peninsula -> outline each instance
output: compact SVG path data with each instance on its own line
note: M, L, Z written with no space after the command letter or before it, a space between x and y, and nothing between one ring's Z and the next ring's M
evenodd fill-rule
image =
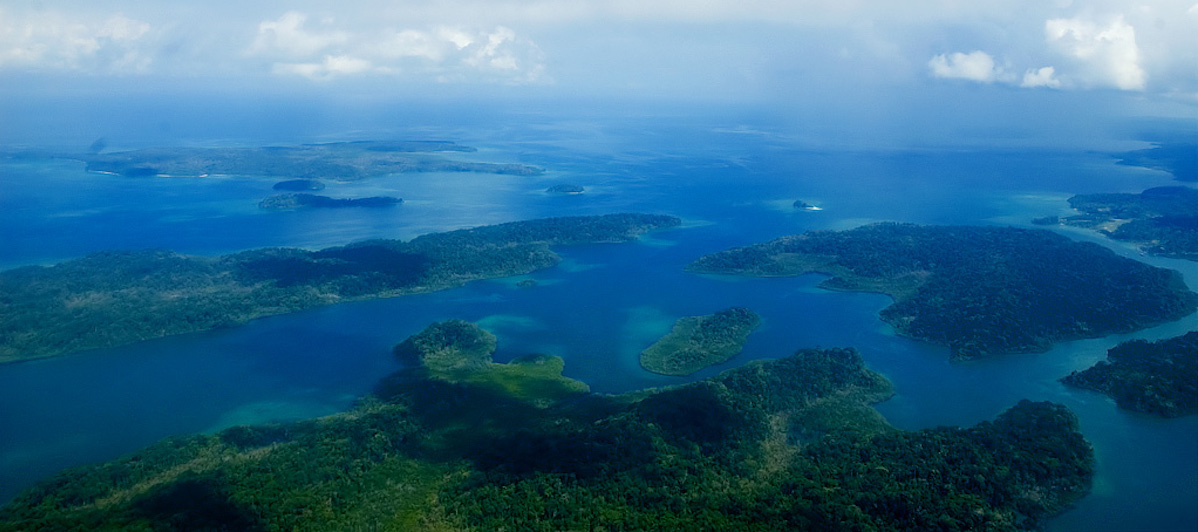
M1179 273L1120 257L1097 244L1079 243L1049 231L998 227L938 226L880 223L845 231L816 231L704 256L688 266L688 272L760 276L790 276L816 272L831 275L820 287L836 290L881 292L894 297L894 303L880 312L883 320L892 325L899 334L948 346L955 361L998 354L1046 351L1056 342L1130 332L1181 318L1198 310L1198 294L1188 291Z
M1101 392L1114 398L1118 407L1165 417L1175 417L1198 413L1198 332L1190 332L1182 336L1154 342L1136 340L1121 343L1108 351L1106 361L1100 361L1089 369L1074 372L1061 379L1065 384Z
M890 426L869 404L892 395L890 383L866 367L855 349L800 350L790 357L754 363L693 384L613 396L586 393L586 385L560 376L561 358L534 355L501 365L487 360L495 338L467 322L440 322L400 344L399 356L414 364L383 380L376 393L349 412L295 423L230 428L217 434L175 437L111 462L77 467L28 490L0 510L0 531L97 529L276 530L349 530L375 528L400 530L882 530L1032 530L1086 494L1093 475L1093 452L1079 431L1077 419L1064 406L1023 401L993 420L970 427L903 431Z
M421 293L456 287L473 280L520 275L556 265L560 259L549 246L576 244L625 242L651 230L678 226L681 220L668 216L640 214L616 214L599 216L548 218L425 235L408 241L374 240L316 251L282 248L264 248L214 258L186 256L163 250L102 252L49 267L31 266L0 273L0 363L58 355L89 349L118 346L143 340L243 323L256 318L341 302Z
M1151 188L1139 194L1126 194L1118 193L1077 195L1069 199L1070 206L1082 214L1062 218L1051 217L1032 220L1046 225L1058 223L1095 230L1114 239L1138 244L1143 251L1154 255L1198 261L1198 189L1180 186Z
M1173 139L1157 139L1152 148L1132 151L1120 154L1118 163L1123 165L1144 167L1169 172L1176 180L1186 182L1198 182L1198 142Z
M519 164L468 162L449 159L438 153L457 152L474 152L473 148L442 141L362 141L287 146L218 148L151 148L132 151L95 153L59 156L84 161L88 171L135 177L172 176L176 177L221 175L258 176L306 180L323 179L350 181L391 174L421 172L473 172L521 175L538 175L543 172L540 168Z
M408 365L419 378L457 385L474 386L543 408L576 395L588 392L590 388L582 382L563 377L564 361L561 357L537 354L521 356L505 364L492 363L492 356L497 348L497 338L490 332L464 320L448 320L429 325L426 329L395 346L392 351L398 359ZM408 393L400 389L410 376L406 371L380 383L380 390L394 389L391 393Z
M684 376L713 365L725 362L740 353L749 335L760 323L760 317L748 308L734 307L710 315L686 317L679 319L668 334L640 354L640 363L643 368L651 372L665 375Z

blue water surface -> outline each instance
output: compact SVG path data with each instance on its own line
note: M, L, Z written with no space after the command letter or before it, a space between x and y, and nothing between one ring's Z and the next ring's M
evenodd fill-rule
M1087 150L1011 148L815 148L775 123L740 122L736 116L689 116L675 120L526 113L454 124L424 122L307 140L446 138L479 148L475 153L450 155L471 160L533 164L547 170L539 176L439 173L396 175L352 183L330 183L324 194L344 197L395 195L406 201L395 209L337 209L277 212L256 208L275 180L258 177L136 179L85 173L81 163L65 160L5 161L0 170L0 268L52 263L100 250L158 248L208 256L263 246L325 247L368 238L408 238L429 232L541 217L639 211L683 217L683 227L653 234L636 243L561 247L562 264L518 279L482 281L432 294L338 305L254 321L244 326L155 340L129 346L0 367L0 501L68 466L116 458L169 435L215 431L238 424L282 421L324 415L348 408L379 379L398 368L389 347L436 321L455 317L477 322L500 337L499 362L534 351L564 357L566 375L586 382L597 392L613 393L703 378L754 359L780 357L804 347L855 346L871 367L894 381L898 395L876 407L895 425L906 429L973 424L991 418L1025 398L1061 402L1076 413L1100 460L1093 494L1050 523L1053 531L1198 529L1198 417L1164 420L1124 412L1102 395L1065 388L1056 379L1103 358L1106 349L1129 338L1167 338L1198 328L1195 317L1132 334L1060 344L1047 353L950 364L945 348L897 337L876 315L890 300L877 294L827 292L817 288L821 276L757 279L687 274L682 267L703 254L813 229L842 229L880 220L941 224L999 224L1027 226L1031 217L1065 213L1070 194L1136 190L1174 183L1165 172L1116 165L1113 156ZM734 305L752 307L764 320L739 357L684 379L649 374L638 367L637 355L682 316L706 314ZM1140 256L1134 249L1085 232L1064 230L1072 238L1101 243L1126 256L1182 271L1191 287L1198 287L1198 268L1193 263ZM544 189L560 182L583 185L587 192L577 196L548 195ZM795 198L823 207L815 213L794 210ZM525 277L538 281L532 288L516 286Z

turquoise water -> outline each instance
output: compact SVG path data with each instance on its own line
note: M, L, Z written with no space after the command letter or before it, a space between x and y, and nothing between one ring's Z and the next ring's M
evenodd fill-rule
M330 184L325 194L341 196L396 195L406 200L399 208L266 212L255 207L275 180L249 177L220 179L133 179L86 174L77 162L7 162L0 170L0 266L47 263L102 249L162 247L200 255L265 246L322 247L367 238L406 238L427 232L546 216L638 211L674 214L686 220L682 228L655 234L634 244L561 247L562 265L529 275L538 286L520 289L514 279L475 282L459 289L411 297L349 304L259 320L241 327L163 339L120 348L0 368L0 500L69 465L109 459L172 434L215 431L232 425L312 417L346 409L378 379L397 368L389 347L434 321L455 317L478 322L498 335L500 362L532 351L563 356L567 373L601 392L616 392L687 381L643 372L636 356L682 316L705 314L734 305L751 307L765 320L738 358L690 377L696 380L756 358L778 357L809 346L856 346L871 367L894 381L898 394L877 408L894 424L907 429L985 421L1024 398L1062 402L1076 412L1100 459L1094 493L1050 524L1053 530L1198 529L1198 417L1166 421L1119 411L1105 396L1063 388L1056 379L1101 359L1109 347L1129 338L1165 338L1198 328L1194 317L1130 335L1066 343L1049 352L950 365L945 349L897 337L876 315L890 300L877 294L835 293L816 289L821 277L750 279L686 274L681 268L702 254L812 229L845 228L876 220L1027 225L1029 218L1062 212L1073 192L1127 191L1174 183L1164 173L1115 165L1111 156L1080 150L814 150L776 126L697 118L680 121L563 118L541 115L490 124L379 130L380 138L448 138L480 148L472 160L535 164L548 170L538 177L449 174L402 175L349 184ZM1191 287L1198 287L1198 268L1193 263L1141 257L1132 249L1072 230L1070 237L1103 243L1122 254L1183 271ZM580 196L548 196L543 189L558 183L582 184L588 191ZM797 213L790 205L799 197L825 210Z

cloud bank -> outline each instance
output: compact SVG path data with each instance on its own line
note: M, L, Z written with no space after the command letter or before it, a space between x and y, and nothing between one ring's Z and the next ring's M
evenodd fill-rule
M57 12L37 13L24 17L14 17L0 9L0 69L65 70L92 72L126 73L147 71L153 63L152 55L145 52L142 46L150 32L150 26L144 22L116 14L99 20L70 17Z
M310 0L265 0L248 4L222 0L199 3L141 0L114 0L102 3L73 0L47 0L0 8L0 76L7 72L47 72L71 75L219 76L283 83L327 83L353 79L401 80L415 84L557 84L565 90L598 87L608 91L655 90L661 93L721 83L729 93L749 91L770 80L791 79L838 88L879 84L974 83L1037 90L1114 90L1198 97L1198 7L1193 0L997 0L990 2L851 0L408 0L344 0L336 5Z
M996 65L994 59L988 54L979 50L968 53L941 54L934 57L928 63L932 75L937 78L952 79L961 79L983 83L992 83L1006 76L1002 68Z
M1136 41L1136 30L1124 21L1120 15L1106 24L1098 24L1092 21L1079 18L1047 20L1045 24L1045 32L1048 43L1052 48L1070 58L1077 67L1076 81L1087 86L1107 86L1125 90L1143 90L1147 86L1146 74L1140 65L1140 53Z
M316 80L328 80L336 77L363 74L390 75L406 75L443 82L479 81L512 84L546 82L542 52L533 42L502 26L484 30L445 26L428 29L386 29L375 31L357 32L341 29L334 20L324 20L314 28L308 28L309 15L298 12L288 12L276 19L260 22L254 41L244 52L249 57L270 60L271 71L277 74L296 75Z

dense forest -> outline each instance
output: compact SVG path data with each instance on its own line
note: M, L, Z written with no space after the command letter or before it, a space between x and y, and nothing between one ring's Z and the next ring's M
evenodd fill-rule
M1153 342L1138 340L1123 342L1107 351L1107 359L1086 370L1073 372L1061 380L1068 385L1099 391L1113 397L1119 407L1140 412L1169 417L1198 413L1198 331L1174 338Z
M88 349L117 346L147 339L243 323L254 318L346 301L411 294L451 288L472 280L523 274L557 264L560 259L549 247L554 245L623 242L651 230L676 226L681 221L668 215L616 214L600 216L550 218L425 235L406 242L395 240L371 240L317 251L283 248L265 248L214 258L185 256L162 250L99 253L49 267L32 266L0 272L0 362L51 356Z
M540 175L541 169L521 164L487 163L453 161L432 152L472 152L473 148L442 141L363 141L271 147L225 148L153 148L130 151L65 155L61 157L85 161L88 171L111 173L131 177L231 175L241 175L312 179L355 180L391 174L417 172L474 172L521 175Z
M561 377L561 358L533 355L500 365L478 357L494 347L493 337L467 322L439 322L396 347L397 356L415 364L382 381L377 392L347 413L294 423L231 428L214 435L175 437L112 462L75 468L27 490L0 511L0 530L623 530L944 530L1029 530L1087 493L1093 473L1093 453L1079 432L1076 418L1063 406L1023 401L994 420L968 428L941 428L910 432L892 429L869 405L892 394L888 381L867 369L854 349L803 350L783 359L756 362L689 385L611 396L586 393L585 385Z
M676 321L670 332L640 354L640 364L644 369L659 374L681 376L689 375L704 368L727 361L741 352L749 334L760 324L761 318L749 308L733 307L710 315L685 317Z
M1144 251L1156 255L1198 261L1198 189L1179 187L1159 187L1146 190L1139 194L1125 194L1119 193L1078 195L1069 199L1069 204L1081 214L1051 221L1097 230L1117 240L1138 243Z
M998 227L938 226L880 223L845 231L816 231L704 256L687 267L691 272L767 276L795 275L816 272L833 276L820 285L828 289L883 292L896 300L880 314L900 334L949 346L954 359L968 359L995 354L1046 351L1054 342L1128 332L1184 317L1198 308L1198 294L1188 291L1179 273L1123 258L1096 244L1075 242L1049 231Z

